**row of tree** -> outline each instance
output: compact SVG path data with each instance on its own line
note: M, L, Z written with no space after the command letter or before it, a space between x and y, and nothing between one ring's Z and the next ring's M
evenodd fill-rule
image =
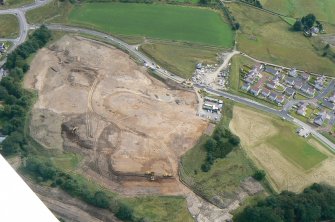
M265 200L261 201L254 206L245 208L242 213L235 216L234 221L241 222L261 222L265 221L272 222L290 222L299 221L304 222L327 221L333 221L335 218L335 188L324 184L314 184L307 188L300 194L296 194L291 192L285 191L278 195L273 195L266 198Z
M4 66L9 71L9 75L3 78L0 83L0 100L5 102L2 110L0 110L0 115L3 121L2 133L9 136L3 141L1 152L4 155L8 155L20 152L22 151L27 152L28 146L24 137L24 126L27 113L32 102L33 94L23 89L21 83L25 73L29 70L29 66L26 61L27 58L45 45L51 37L51 33L45 26L41 26L39 29L35 30L31 36L29 36L29 40L22 44L16 49L12 53L8 54L7 61Z
M207 172L211 169L211 167L216 159L219 158L223 158L228 154L234 149L234 147L238 146L240 142L240 140L237 136L233 135L230 131L221 125L221 126L217 127L214 132L211 138L209 138L206 142L204 146L207 152L207 154L205 162L201 167L202 171Z
M252 5L259 8L263 8L263 7L260 1L258 0L241 0L241 1Z

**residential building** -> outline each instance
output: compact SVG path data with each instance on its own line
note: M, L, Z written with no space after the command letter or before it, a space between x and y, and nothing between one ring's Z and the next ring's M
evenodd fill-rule
M267 97L270 95L271 91L265 88L263 88L261 94L262 96Z
M314 96L315 93L315 89L309 86L307 85L309 84L305 84L301 89L301 91L308 95L309 96Z
M319 113L319 115L314 119L314 123L319 126L322 126L324 122L325 121L327 116L326 112L323 112Z
M328 101L334 103L335 103L335 93L330 97L329 96Z
M301 74L301 76L303 80L308 81L310 79L310 75L308 73L304 72Z
M297 114L304 116L306 115L307 108L307 104L305 103L301 105L297 111Z
M294 77L294 78L298 76L297 70L294 68L292 69L288 72L288 74L289 76Z
M270 74L275 75L279 74L279 71L271 67L267 66L265 68L265 72L269 73Z
M285 97L283 96L277 96L276 101L275 99L276 102L281 104L285 101Z
M295 84L295 79L291 77L287 77L285 80L285 83L292 86Z
M295 81L294 88L298 90L302 88L303 84L301 81Z
M273 92L271 92L268 98L272 101L275 101L277 98L277 94Z
M252 87L250 91L254 96L258 96L261 91L261 89L260 88L255 86L256 87Z
M295 90L293 88L289 87L287 87L285 91L285 94L290 97L294 95L295 94Z
M335 108L335 104L331 102L325 100L322 102L322 106L323 106L329 109L334 110Z
M250 84L246 83L242 85L241 89L247 91L249 91L250 87L251 87Z
M277 86L277 85L274 81L270 81L266 84L267 88L271 89L275 89Z

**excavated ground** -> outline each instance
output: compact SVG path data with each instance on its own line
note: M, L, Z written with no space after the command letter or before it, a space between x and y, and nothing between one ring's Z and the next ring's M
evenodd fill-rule
M108 45L78 37L65 36L48 48L41 49L32 62L30 70L26 76L24 83L26 88L37 90L39 94L38 100L34 106L30 128L31 135L39 142L49 149L67 150L83 154L85 158L79 170L89 177L99 180L129 194L146 193L182 193L182 189L177 189L177 178L179 157L194 145L209 123L196 116L197 99L195 93L182 90L173 89L150 76L145 70L137 65L127 54ZM147 172L154 172L157 182L149 182Z

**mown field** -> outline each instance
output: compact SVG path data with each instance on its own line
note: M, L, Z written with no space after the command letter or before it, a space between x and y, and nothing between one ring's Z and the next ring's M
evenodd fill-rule
M318 0L320 1L314 0L260 0L264 8L295 18L300 18L305 15L309 13L314 13L320 20L335 24L335 15L334 11L335 7L335 0Z
M15 16L13 15L0 15L0 38L14 38L18 37L19 33L19 22Z
M141 45L141 50L156 61L160 65L173 73L180 75L182 77L187 79L191 77L195 69L195 65L200 62L206 64L213 64L217 63L217 54L220 50L216 48L202 47L198 45L187 44L177 43L150 43Z
M208 45L212 45L229 48L233 43L233 33L230 27L223 19L220 14L212 10L204 8L188 7L184 7L172 5L154 4L137 4L115 3L88 3L74 7L69 16L69 23L81 25L107 32L117 34L145 36L151 38L169 40L174 40L197 43Z
M333 162L335 156L331 153L320 143L313 137L306 139L298 136L296 132L296 126L288 122L267 114L242 106L234 106L234 115L230 125L231 130L240 137L243 147L259 168L260 167L267 171L268 178L274 188L278 191L285 190L295 191L300 191L305 187L315 182L331 181L330 176L334 169Z
M257 59L290 67L294 67L308 71L327 74L328 75L335 75L335 64L328 58L320 56L318 52L314 47L311 40L303 36L302 33L289 31L290 26L278 16L275 16L241 4L229 4L229 7L236 19L241 25L240 33L237 36L237 46L239 50Z

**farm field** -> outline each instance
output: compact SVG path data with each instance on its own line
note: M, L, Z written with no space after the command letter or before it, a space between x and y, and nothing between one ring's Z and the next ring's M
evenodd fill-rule
M207 45L211 45L229 48L233 45L233 33L230 28L229 24L225 23L223 19L219 13L206 8L186 7L158 4L137 4L115 3L88 3L74 7L69 16L69 23L97 29L103 31L116 34L144 36L156 39L173 40L197 43Z
M320 1L310 0L260 0L264 8L292 17L296 18L300 18L308 13L312 13L316 15L316 17L322 21L324 21L335 24L335 16L334 11L335 5L335 1L331 0L324 0Z
M14 38L18 37L19 33L19 22L15 16L13 15L0 15L0 38Z
M313 46L312 42L299 33L289 31L290 25L285 22L281 18L241 4L231 3L229 7L238 22L241 24L241 28L237 36L237 46L239 50L257 59L265 61L290 67L294 67L305 70L335 76L335 64L327 58L320 56ZM299 56L295 54L299 52Z
M297 192L314 182L327 182L334 185L332 178L332 173L334 170L335 156L326 148L313 138L305 139L298 136L295 132L295 128L292 124L256 111L239 106L235 106L233 111L234 115L230 125L231 130L240 137L242 146L254 161L258 167L262 168L268 172L267 176L274 189L278 191L286 190Z
M217 63L217 54L220 50L215 48L203 47L198 45L178 43L150 43L141 45L140 49L146 54L150 57L154 59L158 64L170 71L182 77L187 79L191 77L195 69L195 65L200 62L207 64L213 64Z

